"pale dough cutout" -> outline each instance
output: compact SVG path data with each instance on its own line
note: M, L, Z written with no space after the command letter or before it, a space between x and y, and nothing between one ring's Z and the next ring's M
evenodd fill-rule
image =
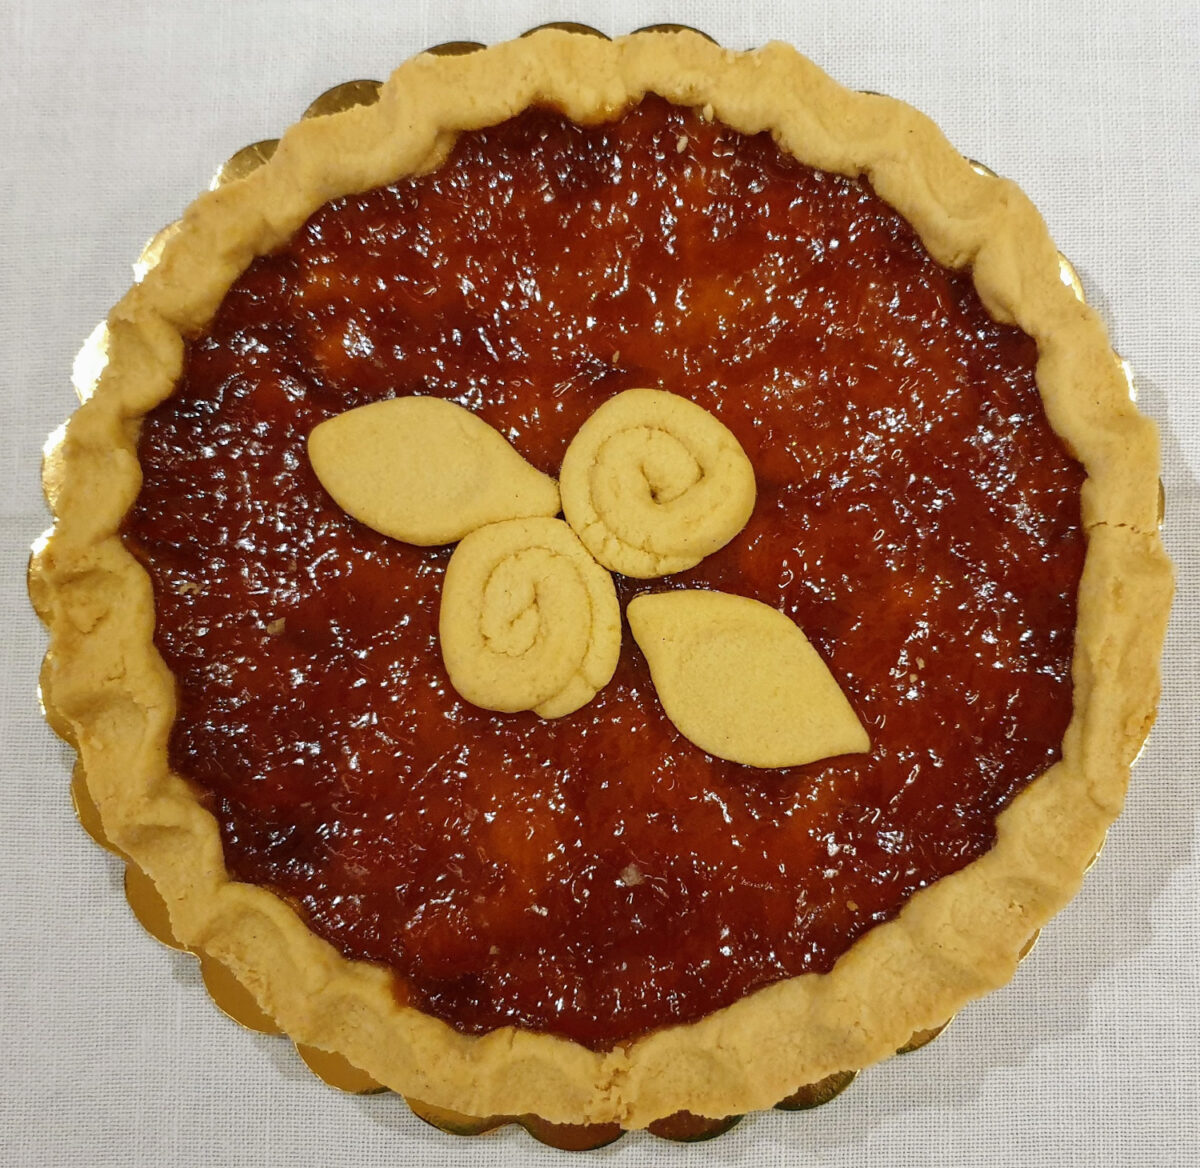
M590 552L607 568L631 577L651 578L690 568L732 539L744 527L755 505L756 489L753 468L734 435L712 415L689 400L661 390L643 388L627 390L601 405L580 429L563 458L560 482L564 515Z
M442 655L453 686L464 699L483 708L507 712L531 709L546 718L559 718L583 706L611 679L620 655L621 614L611 576L589 555L567 524L558 519L532 518L490 524L466 536L451 555L443 583L439 628Z
M756 767L773 768L798 765L838 754L869 752L869 738L835 679L800 629L787 616L760 602L727 593L691 590L637 596L626 611L633 636L645 655L658 696L669 719L688 740L713 756Z
M318 425L309 435L308 450L313 469L330 496L351 516L380 533L411 544L429 546L452 543L485 524L516 518L557 515L560 507L557 483L524 460L498 431L462 406L433 397L402 397L377 402L342 413Z

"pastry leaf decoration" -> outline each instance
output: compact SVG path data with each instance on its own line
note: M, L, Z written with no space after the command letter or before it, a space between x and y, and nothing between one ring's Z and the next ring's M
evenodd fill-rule
M409 396L358 407L318 425L309 436L309 458L322 485L347 513L385 536L424 547L458 542L445 571L439 620L440 650L451 682L466 702L503 713L530 710L550 720L580 709L612 679L621 653L621 614L610 570L642 579L685 570L730 541L746 525L757 497L753 469L735 436L712 415L688 400L660 390L632 389L610 399L587 420L566 450L559 484L530 465L500 433L466 409L441 399ZM772 769L870 749L869 738L836 682L799 627L765 604L726 593L690 590L643 595L630 602L626 613L667 716L685 738L717 758Z
M633 599L626 609L631 631L647 660L658 696L669 719L688 740L714 756L756 767L772 768L796 765L839 754L869 752L870 740L833 676L800 629L781 612L749 598L718 592L690 590L644 595Z
M499 711L534 710L545 718L559 718L585 705L611 678L618 662L621 639L620 611L612 578L587 552L568 525L557 518L514 519L481 527L461 540L450 559L443 584L439 632L444 662L455 690L472 704Z
M343 510L379 533L420 547L452 543L485 524L513 518L557 515L561 506L556 482L530 465L492 426L457 404L433 397L400 397L358 407L323 422L311 432L308 442L309 459L320 482Z
M660 390L642 388L625 391L602 404L580 429L564 456L560 478L564 515L589 550L604 567L630 577L653 578L690 568L731 540L744 527L753 510L756 496L754 470L734 435L712 415L688 399Z

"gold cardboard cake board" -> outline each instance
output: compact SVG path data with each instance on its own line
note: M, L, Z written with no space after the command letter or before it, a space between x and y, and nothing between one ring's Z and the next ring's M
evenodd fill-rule
M858 1071L841 1071L828 1076L814 1083L802 1087L774 1106L779 1110L796 1111L809 1110L829 1102L848 1088L857 1076Z
M596 37L606 40L612 40L609 36L601 31L589 25L576 22L564 21L554 21L545 23L531 28L520 34L522 39L544 30L555 30L563 32Z
M927 1045L943 1033L953 1018L937 1026L915 1032L907 1043L897 1051L898 1056L915 1052Z
M103 848L124 859L123 854L108 839L103 830L99 811L87 787L85 774L81 762L77 761L73 769L70 791L74 809L81 825L94 842Z
M278 139L268 139L253 143L239 150L219 167L210 183L211 190L248 176L271 158L278 146Z
M327 1085L341 1091L352 1094L371 1094L383 1092L387 1089L340 1054L295 1042L295 1048L301 1059L310 1070Z
M231 1019L249 1030L268 1035L282 1035L282 1031L271 1016L263 1011L252 994L226 965L202 952L196 952L204 985L217 1007Z
M456 56L465 55L487 47L482 42L468 41L452 41L439 44L431 47L424 52L438 56Z
M689 32L700 36L715 46L718 42L711 36L703 31L688 25L676 23L655 23L638 28L633 32L659 32L663 33L680 32Z
M169 909L151 878L132 862L127 862L123 886L126 899L136 919L149 934L164 945L175 950L186 951L186 947L176 938L171 925Z
M686 1111L680 1111L649 1124L647 1130L657 1137L679 1143L692 1143L706 1141L724 1134L742 1121L744 1115L735 1115L716 1119L698 1116Z
M339 84L324 92L308 106L301 117L310 118L335 114L356 106L372 104L378 100L382 82L371 80L354 80Z

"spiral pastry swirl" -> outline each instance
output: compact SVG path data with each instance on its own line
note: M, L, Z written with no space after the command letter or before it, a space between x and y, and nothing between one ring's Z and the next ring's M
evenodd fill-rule
M559 484L565 518L594 557L608 569L630 577L650 578L688 569L730 541L744 527L754 507L756 492L753 468L734 435L712 415L689 400L664 391L644 388L627 390L606 402L584 423L563 458Z
M458 544L447 567L442 593L439 630L442 655L453 686L464 699L483 708L506 712L531 709L547 719L564 716L586 704L613 676L620 652L621 618L612 578L588 553L565 522L556 519L532 518L492 523L469 534Z

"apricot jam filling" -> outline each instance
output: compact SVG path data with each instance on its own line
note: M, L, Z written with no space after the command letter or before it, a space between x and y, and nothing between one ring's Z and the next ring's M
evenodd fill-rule
M124 536L154 580L158 647L179 683L170 764L197 787L219 823L231 875L275 889L344 954L389 966L400 998L472 1035L507 1025L564 1035L597 1049L706 1014L780 978L829 969L860 935L991 846L997 812L1056 759L1069 716L1075 599L1085 548L1078 512L1083 473L1048 427L1035 386L1033 340L988 318L967 275L937 266L902 219L860 182L812 170L781 154L767 135L748 137L651 98L611 124L583 128L546 109L464 136L438 171L324 205L283 250L255 261L233 287L206 333L190 340L178 391L145 419L139 447L145 480ZM383 397L426 393L456 400L499 429L538 469L555 475L570 438L603 400L633 386L660 386L702 405L733 431L755 467L759 499L746 529L692 570L652 582L617 578L619 598L682 585L735 592L781 609L807 634L850 700L874 744L870 753L769 772L709 758L667 722L628 629L614 680L587 706L562 720L488 712L460 701L446 679L436 637L440 585L450 550L409 547L356 524L321 489L305 456L308 431L330 416Z

